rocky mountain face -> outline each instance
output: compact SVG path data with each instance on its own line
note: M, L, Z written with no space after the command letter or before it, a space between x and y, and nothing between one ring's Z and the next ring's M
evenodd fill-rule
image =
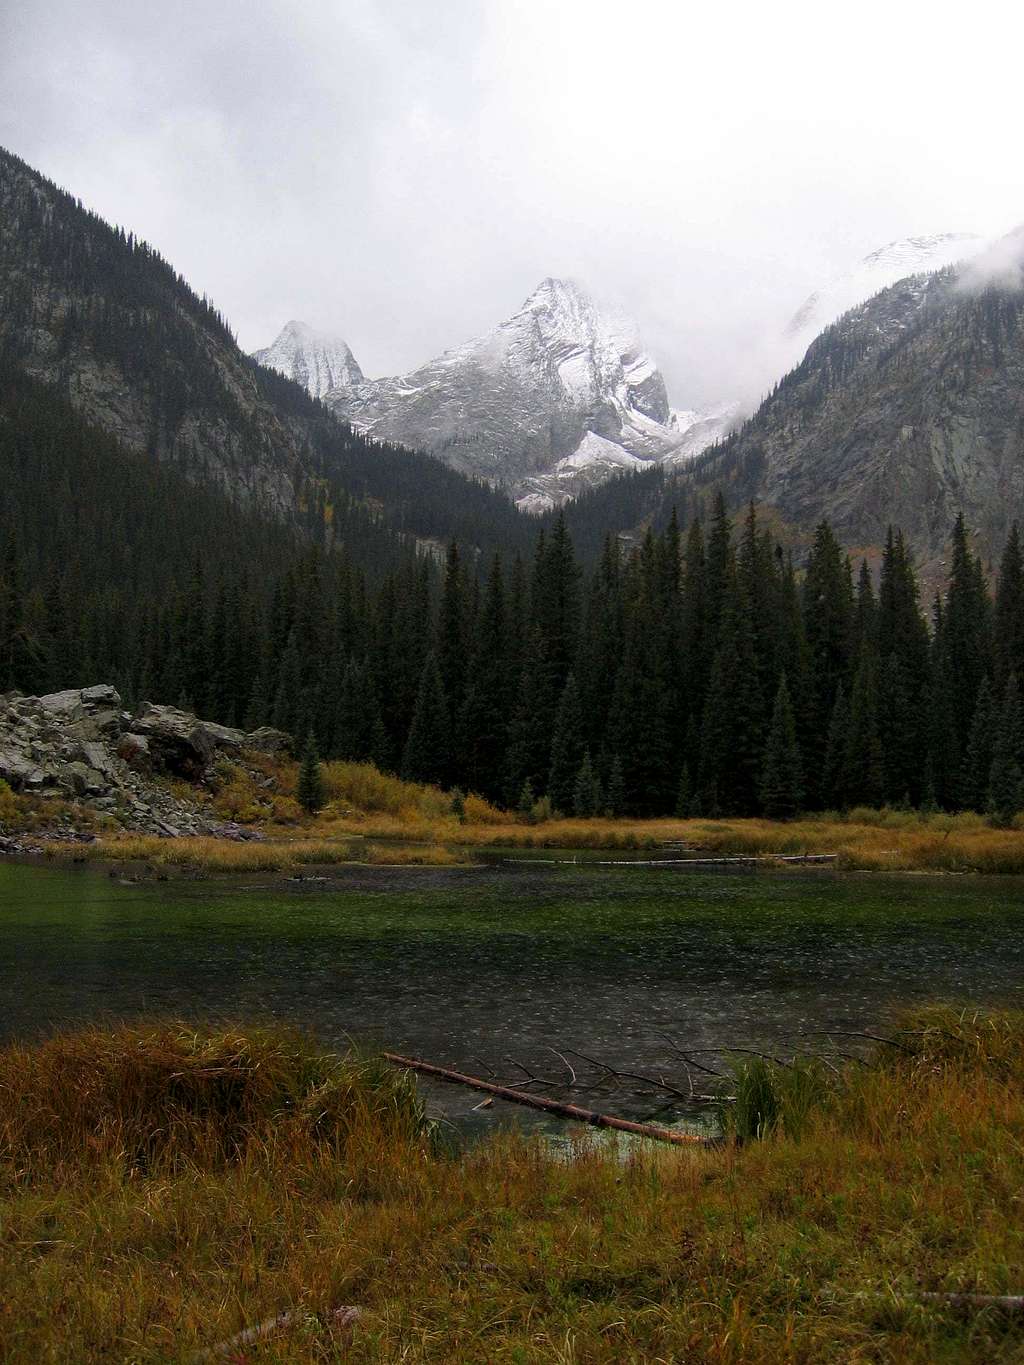
M305 388L258 364L240 350L224 319L148 245L109 225L13 155L0 149L0 362L49 387L90 423L113 437L129 452L165 463L195 483L214 484L249 509L324 535L343 535L351 554L356 536L364 563L402 554L411 539L458 537L468 545L516 536L521 520L507 502L415 452L365 440L312 399ZM317 340L313 364L300 372L312 388L362 377L348 350ZM309 338L289 329L274 355L294 368ZM310 528L318 504L332 509L334 519Z
M828 326L848 311L899 281L915 275L930 273L964 262L979 254L986 245L984 237L969 233L938 233L911 237L892 242L872 252L851 268L836 275L808 297L794 315L786 330L786 337L791 346L790 360L792 364L798 363L807 347Z
M340 338L317 332L305 323L291 320L282 330L271 346L254 352L252 357L261 364L275 370L304 387L314 398L321 399L335 388L350 388L364 382L365 377L346 342Z
M634 323L603 311L575 282L550 278L543 281L515 314L490 332L448 352L407 375L376 380L346 381L324 395L327 404L361 433L425 449L463 473L509 489L526 510L543 511L623 471L640 469L683 449L686 432L675 423L661 373L644 348ZM321 365L317 343L311 340L303 356L292 361L292 373L316 373Z
M799 366L789 373L749 421L720 447L701 456L682 476L692 489L725 487L736 504L752 497L776 506L790 524L807 531L826 516L851 549L879 545L890 522L901 527L926 568L939 572L954 519L961 509L985 553L997 554L1013 521L1024 518L1024 230L989 248L964 268L904 279L848 312L813 342Z
M133 714L123 711L120 694L108 684L38 696L8 695L0 699L0 776L14 791L53 797L76 803L95 816L108 817L126 829L172 837L184 834L216 834L222 837L249 838L251 833L229 822L212 820L199 805L170 790L160 778L181 778L199 787L211 780L218 760L244 762L246 753L287 753L291 737L269 728L249 733L207 722L174 707L146 704Z

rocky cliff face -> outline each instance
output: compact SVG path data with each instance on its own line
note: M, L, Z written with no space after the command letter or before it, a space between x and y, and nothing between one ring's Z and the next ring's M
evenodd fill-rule
M201 786L209 782L219 759L242 761L248 752L286 752L292 741L282 732L266 729L250 733L210 723L172 707L146 704L133 715L122 710L120 694L108 684L38 696L9 695L0 699L0 776L14 791L61 798L79 804L94 815L108 817L127 830L171 836L206 833L235 838L253 837L239 826L211 819L198 804L172 792L159 779L173 777Z
M425 449L462 472L509 489L526 510L542 511L623 471L644 467L682 448L685 434L674 423L661 373L645 349L633 322L603 311L576 282L550 278L544 281L512 316L490 332L446 353L407 375L376 380L347 379L323 396L327 404L361 433ZM323 368L322 347L310 336L302 356L290 362L292 374L317 373Z
M852 548L879 545L890 522L901 527L925 565L939 571L954 518L961 509L986 553L997 554L1013 521L1024 518L1024 237L1015 233L962 269L905 279L847 313L812 344L803 360L736 435L697 461L689 474L698 485L731 487L736 501L752 496L776 505L790 523L808 531L822 516L831 519L842 541Z

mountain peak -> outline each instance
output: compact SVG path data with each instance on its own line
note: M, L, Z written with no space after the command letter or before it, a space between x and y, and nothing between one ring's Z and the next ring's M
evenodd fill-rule
M271 346L253 352L254 359L298 382L316 398L322 398L334 388L349 388L363 381L364 376L347 343L340 337L319 332L303 321L293 319L286 323Z
M957 232L918 235L892 241L870 253L851 268L836 275L808 298L794 316L787 329L787 336L804 345L844 313L897 282L910 276L933 272L972 258L984 249L987 240L977 234Z

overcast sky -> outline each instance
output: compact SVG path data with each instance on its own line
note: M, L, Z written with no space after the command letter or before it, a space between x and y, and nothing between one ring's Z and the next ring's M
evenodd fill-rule
M717 3L707 0L301 0L0 0L0 141L103 214L146 237L225 312L247 350L267 343L292 316L344 336L370 376L405 370L505 318L546 274L571 275L632 313L666 373L673 402L687 407L727 396L810 289L878 246L907 235L939 231L1004 232L1024 219L1020 6L983 0L954 10L935 3Z

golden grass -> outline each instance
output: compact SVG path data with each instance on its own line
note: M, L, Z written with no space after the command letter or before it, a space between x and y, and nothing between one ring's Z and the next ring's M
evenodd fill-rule
M466 854L441 845L430 844L410 845L381 845L372 843L367 845L359 860L374 865L399 866L451 866L466 865L470 861Z
M919 1015L900 1036L907 1050L882 1048L871 1070L855 1066L808 1116L801 1135L709 1151L603 1146L583 1139L567 1160L534 1141L499 1137L461 1156L432 1149L408 1092L365 1064L324 1059L296 1043L230 1029L196 1035L179 1026L74 1035L40 1047L0 1051L0 1331L5 1361L178 1360L287 1309L299 1311L295 1329L246 1353L248 1361L571 1362L808 1362L1012 1362L1024 1356L1024 1321L989 1309L965 1315L920 1300L921 1290L1019 1293L1024 1285L1024 1015L961 1015L947 1010ZM365 1310L350 1342L333 1335L327 1314L342 1303Z

